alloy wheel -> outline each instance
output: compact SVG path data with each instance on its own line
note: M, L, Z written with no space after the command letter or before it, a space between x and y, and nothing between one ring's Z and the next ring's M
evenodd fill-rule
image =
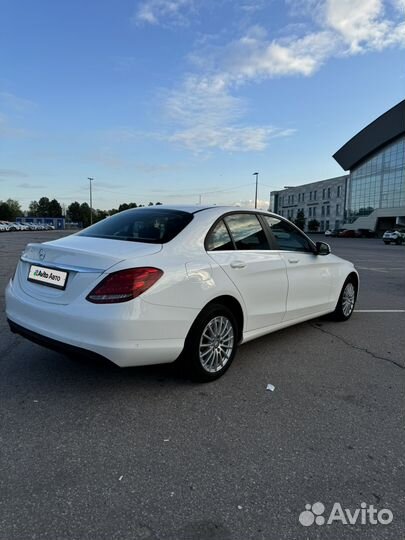
M350 282L345 285L342 297L342 308L343 314L347 317L350 315L354 308L355 303L356 291L354 284Z
M230 359L234 348L235 340L235 336L233 327L229 319L223 315L219 315L209 321L202 332L199 347L199 357L201 365L206 372L215 373L223 369Z

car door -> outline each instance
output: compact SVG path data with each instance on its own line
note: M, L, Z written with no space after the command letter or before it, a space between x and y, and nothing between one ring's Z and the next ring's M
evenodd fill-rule
M299 229L287 221L275 216L264 216L265 221L276 241L277 251L285 260L289 285L285 321L297 319L325 311L330 308L330 298L332 282L332 275L331 264L329 255L317 255L311 242Z
M207 253L223 269L239 291L244 300L248 316L246 330L249 331L274 325L280 323L285 315L288 285L285 260L281 254L270 249L270 241L257 214L248 212L228 213L216 223L207 236L206 245Z

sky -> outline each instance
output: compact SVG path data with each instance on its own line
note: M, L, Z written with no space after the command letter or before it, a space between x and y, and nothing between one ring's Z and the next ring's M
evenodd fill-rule
M405 97L405 0L138 0L74 0L64 1L0 0L1 14L0 50L0 200L17 199L25 209L31 200L46 196L65 204L88 201L88 177L93 177L93 205L105 210L126 202L146 203L160 201L166 204L188 203L249 205L254 197L254 172L259 172L259 206L267 206L269 191L344 174L331 156L358 131Z

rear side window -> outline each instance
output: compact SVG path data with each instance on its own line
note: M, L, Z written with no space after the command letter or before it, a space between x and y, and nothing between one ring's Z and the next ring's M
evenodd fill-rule
M226 217L225 220L236 246L237 250L269 250L270 248L264 231L256 215L254 214L244 213L242 214L232 214Z
M234 246L227 229L223 221L221 219L210 232L207 237L206 243L206 247L207 251L232 250L234 249Z
M280 250L313 252L312 246L307 238L294 227L285 221L274 217L264 216L265 219L273 234L276 239L278 246Z
M79 234L81 236L113 239L156 244L165 243L171 240L188 225L193 218L191 213L176 210L162 209L142 208L128 210L114 215L103 220L89 227Z

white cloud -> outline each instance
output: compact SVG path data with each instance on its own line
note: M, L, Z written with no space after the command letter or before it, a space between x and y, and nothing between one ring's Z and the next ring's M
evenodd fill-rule
M329 0L325 3L324 10L324 16L326 25L336 32L348 46L350 54L361 52L364 48L373 49L380 49L385 48L388 44L390 31L392 30L392 23L382 17L383 11L383 4L381 0Z
M246 107L244 102L229 93L227 84L220 76L199 78L192 76L186 78L181 88L171 93L167 100L166 109L169 116L178 128L168 137L169 141L183 146L197 153L216 148L227 151L259 151L264 150L270 137L277 137L290 135L293 130L282 130L267 126L245 126L239 122L245 111Z
M252 198L248 200L243 200L237 201L232 204L234 206L245 208L254 208L255 204L255 202ZM257 202L257 208L260 209L268 210L269 206L269 202L268 200L258 199Z
M396 9L402 13L405 13L405 0L393 0L394 6Z
M21 98L9 92L2 91L0 94L0 105L6 108L11 109L19 113L31 110L36 106L34 102L25 98Z
M243 120L249 104L238 96L243 85L286 76L311 76L333 57L341 57L382 50L392 46L405 47L405 22L399 13L405 8L405 0L285 0L292 17L300 17L300 21L292 21L277 38L269 37L265 28L256 24L243 35L220 46L199 40L199 50L190 55L195 72L184 77L183 83L166 98L166 109L172 124L172 132L167 139L196 152L217 148L226 151L260 151L266 148L271 137L289 135L293 130L276 129L267 125L246 125ZM153 24L163 21L168 5L175 18L192 5L190 0L150 0L142 5L144 18ZM248 7L252 11L252 2L245 3Z
M161 25L166 26L170 24L179 25L183 25L187 23L187 13L193 8L193 0L146 0L140 4L133 17L133 21L139 24Z
M8 117L0 112L0 139L15 139L26 138L32 136L30 132L23 128L16 127L12 125Z
M27 173L14 169L0 169L0 176L3 176L15 178L25 178L29 176Z

